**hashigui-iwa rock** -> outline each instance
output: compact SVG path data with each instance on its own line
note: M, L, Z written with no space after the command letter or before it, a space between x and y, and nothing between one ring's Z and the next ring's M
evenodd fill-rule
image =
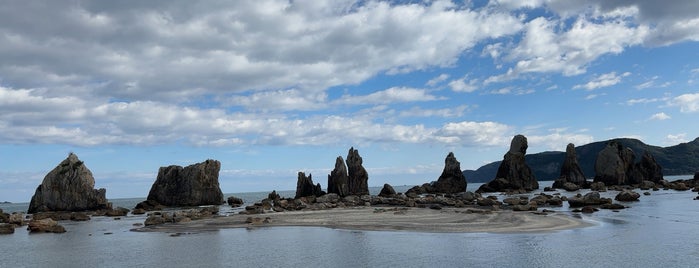
M28 213L56 211L90 211L94 210L107 209L111 207L106 198L106 191L104 188L98 189L94 189L95 181L91 171L86 166L75 154L70 153L68 157L46 175L42 182L37 188L35 193L32 198L29 206Z
M312 178L312 173L307 177L304 172L299 172L298 174L296 194L295 193L295 198L298 198L310 196L316 196L316 197L326 194L322 190L319 183L314 185Z
M185 206L218 205L224 203L223 193L220 188L218 178L221 165L219 161L210 159L203 162L184 167L175 165L160 168L158 174L157 178L150 190L147 200L151 200L166 206Z
M452 152L450 152L445 159L445 166L442 173L434 185L435 191L441 193L457 193L466 191L467 183L466 179L460 167L460 162L457 160Z
M358 196L363 195L369 195L368 184L368 174L366 170L363 166L363 161L357 150L352 147L349 150L347 158L348 178L349 194Z
M571 189L564 184L571 183L576 185L574 186L584 187L587 183L586 178L578 162L577 155L575 150L575 146L573 143L569 143L566 148L566 157L562 165L561 170L560 177L554 182L553 187L558 188Z
M538 182L535 177L530 168L525 161L525 156L528 145L526 137L522 135L517 135L512 139L509 151L504 155L504 159L498 169L495 179L488 183L481 186L476 192L493 192L516 191L530 191L539 188Z

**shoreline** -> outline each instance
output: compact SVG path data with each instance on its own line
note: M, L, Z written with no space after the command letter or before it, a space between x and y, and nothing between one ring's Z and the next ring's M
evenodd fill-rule
M187 222L162 224L132 229L137 232L159 232L180 234L222 230L236 228L300 227L323 227L337 229L372 231L401 231L433 233L542 233L588 227L594 224L560 212L551 212L547 215L540 215L529 212L517 212L508 210L492 211L463 208L446 208L439 210L424 208L368 207L338 208L326 210L293 211L252 215L245 215L239 214ZM247 223L252 219L254 223Z

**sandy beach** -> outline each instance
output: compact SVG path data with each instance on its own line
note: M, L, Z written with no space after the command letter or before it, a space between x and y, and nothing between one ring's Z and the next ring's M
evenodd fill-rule
M210 231L228 228L263 228L279 226L297 226L322 227L357 230L398 231L471 233L476 232L503 233L546 232L589 226L593 224L565 214L553 212L546 215L540 215L529 212L497 211L484 213L479 210L464 208L446 208L439 210L420 208L361 207L357 208L340 208L328 210L300 211L273 213L254 215L234 215L188 222L158 225L139 228L133 231L153 231L179 233L185 233ZM248 217L257 218L263 220L268 218L267 223L246 223Z

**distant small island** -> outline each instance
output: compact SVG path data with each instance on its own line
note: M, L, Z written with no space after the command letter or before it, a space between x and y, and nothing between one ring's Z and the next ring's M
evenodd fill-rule
M1 204L11 204L13 203L8 201L4 201L0 203Z

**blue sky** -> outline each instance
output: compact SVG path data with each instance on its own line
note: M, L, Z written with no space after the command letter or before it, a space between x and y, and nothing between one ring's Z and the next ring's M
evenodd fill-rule
M146 196L160 166L193 164L211 158L222 161L220 180L223 192L264 191L294 189L298 170L312 173L323 187L338 155L345 157L350 146L359 149L370 176L370 186L417 184L437 179L450 150L467 170L501 159L515 134L527 135L530 153L563 149L570 141L578 145L620 137L634 137L653 145L670 146L699 137L699 14L697 1L674 1L672 5L655 1L568 1L546 0L514 1L265 1L155 1L139 2L69 1L11 1L0 6L0 201L27 202L46 173L74 151L94 173L97 187L107 188L107 198Z

